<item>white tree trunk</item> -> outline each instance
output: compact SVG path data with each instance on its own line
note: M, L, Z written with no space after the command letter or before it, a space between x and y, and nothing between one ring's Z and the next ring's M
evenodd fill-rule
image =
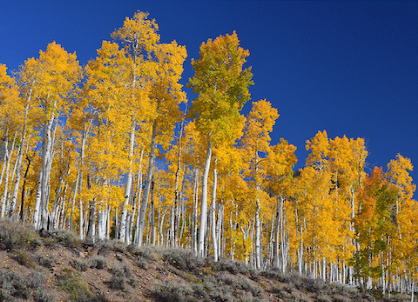
M192 240L192 248L196 256L197 254L197 210L199 185L199 169L196 168L195 173L194 192L192 221L192 228L191 232Z
M127 207L131 198L132 186L132 173L133 153L134 149L135 133L136 124L134 121L133 123L130 135L129 154L130 164L128 173L126 177L125 198L124 202L122 206L122 212L119 232L118 239L124 242L127 242L128 238L126 223L127 223Z
M1 218L5 217L6 212L6 208L8 192L9 181L10 175L9 174L11 160L11 156L14 151L15 140L16 138L16 134L15 134L10 152L9 152L8 148L8 144L7 139L8 141L8 134L7 136L8 131L6 131L6 140L5 144L6 160L5 181L3 194L1 200Z
M213 183L212 198L211 209L212 233L213 253L214 261L217 262L218 260L218 248L217 235L216 230L217 232L216 223L216 216L215 218L216 210L216 200L217 180L217 170L216 168L217 160L215 157L215 160L213 172Z
M28 104L25 108L24 119L23 127L22 132L21 147L20 147L17 159L17 173L12 196L8 213L9 218L10 217L11 219L15 210L17 198L19 187L21 176L21 171L22 161L24 150L24 146L26 139L27 117L29 108ZM29 99L30 101L30 97L29 95Z
M142 193L142 161L143 157L144 149L142 149L140 155L140 159L138 171L137 184L135 195L134 197L137 211L137 216L136 223L137 227L139 225L140 213L140 208L141 208L140 204ZM137 245L138 239L139 238L138 234L138 230L136 230L134 240L134 244ZM133 229L133 225L132 224L131 229L132 230Z
M137 226L137 230L138 234L136 246L142 246L144 228L146 211L151 188L151 183L153 175L154 160L155 156L156 138L156 121L154 121L152 128L151 145L149 159L149 163L147 173L146 188L145 186L144 194L140 210L139 224Z
M97 213L97 238L100 240L104 240L105 238L106 219L105 215L106 216L105 210L98 210Z
M37 185L40 186L41 194L41 203L40 208L41 212L39 213L41 216L41 225L37 227L47 231L48 223L48 214L49 216L48 205L49 194L48 187L48 183L51 170L52 158L52 149L53 141L52 132L53 124L55 120L55 115L53 112L51 117L44 128L44 133L42 145L42 163L41 168L42 178L41 183Z
M87 237L88 241L92 242L90 243L95 243L95 239L96 231L95 227L96 213L96 207L97 207L96 203L96 199L94 199L91 206L90 205L89 214L88 228Z
M217 240L218 244L217 243L218 249L218 258L222 256L224 253L224 249L222 244L223 232L223 207L223 202L222 202L218 211L218 215L217 226L216 225L217 230L216 232L217 236Z
M212 145L210 140L210 136L208 136L208 142L206 154L206 158L204 171L202 181L202 189L201 206L200 223L198 243L198 255L202 257L204 256L204 242L206 230L207 214L207 201L208 181L208 177L210 166L212 151Z

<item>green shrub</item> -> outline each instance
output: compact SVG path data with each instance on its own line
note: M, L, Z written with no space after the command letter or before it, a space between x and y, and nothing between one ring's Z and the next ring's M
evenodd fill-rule
M137 266L145 270L149 269L148 268L148 263L145 259L141 257L137 257L134 263Z
M29 226L26 227L18 223L12 222L7 219L0 219L0 250L5 250L20 249L25 248L34 249L37 247L42 246L42 243L38 235L33 227Z
M107 267L107 260L105 257L101 256L94 255L96 256L92 256L88 261L88 265L90 268L103 269Z
M325 293L329 294L330 292L330 286L322 280L304 277L302 278L301 278L303 285L303 286L308 292L315 293Z
M34 302L51 302L55 301L55 300L54 296L49 293L44 289L39 289L33 294L33 298Z
M311 300L300 293L298 292L293 292L292 295L291 299L294 301L299 302L310 302Z
M33 263L32 259L26 251L22 250L13 250L13 259L14 259L22 265L23 265L29 268L30 267L34 267L34 263Z
M87 262L85 261L72 260L70 263L71 266L76 270L80 272L86 272L89 266Z
M276 294L277 297L283 299L287 299L291 297L291 295L286 291L282 285L278 285L280 286L274 286L271 290L272 293Z
M38 255L38 262L40 266L47 268L52 268L55 260L53 256L46 256L42 254Z
M152 294L160 301L174 302L195 301L193 295L193 291L192 287L188 284L183 284L175 282L157 282L151 290Z
M195 297L201 301L202 300L209 300L208 287L207 287L200 283L193 283L189 284L191 285L194 297Z
M126 250L126 244L118 240L101 240L103 241L99 241L95 244L95 248L99 249L98 250L98 255L107 255L108 253L113 251L116 252L124 253Z
M204 264L204 260L194 255L192 251L178 248L176 249L168 249L163 252L162 259L171 265L180 270L185 271L196 273L200 272L200 270Z
M215 269L218 271L227 271L235 275L239 273L242 274L255 274L255 271L251 268L243 263L244 262L236 261L232 261L231 259L225 258L221 258L215 265Z
M137 247L133 245L129 245L126 249L132 255L136 257L143 258L147 260L152 260L154 261L159 259L159 254L161 254L163 250L159 247L155 246L145 246Z
M124 266L114 265L109 271L112 275L111 279L108 283L110 288L116 290L123 290L123 291L127 290L127 285L126 287L127 282L127 278L130 278L132 274L131 272L131 268L129 266L125 265Z
M340 295L336 294L338 295L333 295L333 301L336 302L349 302L352 300L344 296Z
M262 270L261 275L269 279L274 280L285 283L288 283L289 279L288 274L285 274L280 271L276 270L270 270L268 271L263 271Z
M132 288L136 288L137 287L139 283L138 279L137 279L133 277L129 278L127 282Z
M49 234L50 238L51 238L57 243L65 247L71 248L75 248L81 246L81 242L77 236L72 232L67 230L60 229L56 230L55 230L50 233Z
M316 297L317 302L332 302L332 301L328 296L321 294Z
M27 299L29 298L29 291L26 290L26 282L21 276L14 272L8 272L6 273L0 272L0 287L1 285L0 294L0 301L13 301L14 297L18 298Z
M93 297L89 289L87 284L82 281L80 273L72 271L68 269L64 269L64 273L58 277L58 281L60 289L68 292L72 301L81 302L89 301Z
M261 296L262 290L256 285L254 285L250 282L243 278L240 278L233 275L234 276L223 274L219 276L218 275L218 280L221 284L222 283L231 287L231 291L237 292L238 291L250 292L254 297L259 296Z
M287 285L283 287L284 290L290 294L293 293L294 290L292 286L288 285Z
M31 288L38 288L42 286L44 281L44 277L42 273L38 272L31 272L25 277L25 281L26 287Z

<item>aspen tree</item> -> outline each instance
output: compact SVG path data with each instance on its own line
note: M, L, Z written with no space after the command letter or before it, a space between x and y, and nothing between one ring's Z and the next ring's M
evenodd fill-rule
M252 75L250 67L243 71L242 67L245 62L249 52L240 47L238 38L235 32L231 35L220 36L214 40L210 39L200 47L200 56L198 60L191 60L195 75L189 80L188 87L193 88L193 92L198 94L198 98L194 100L190 108L189 117L196 118L196 124L198 131L207 136L206 159L203 173L200 223L198 246L198 255L203 256L204 248L204 240L206 232L207 208L208 178L212 153L212 145L225 140L233 141L240 136L239 126L243 119L239 112L244 104L251 97L247 89L252 83Z
M40 50L39 59L35 60L31 59L30 62L35 65L36 72L31 80L35 84L32 92L33 97L42 109L41 121L43 125L42 152L42 164L40 174L40 181L37 190L37 194L35 206L33 223L36 229L40 229L47 230L49 213L48 206L49 190L47 184L49 180L51 165L53 154L54 132L59 118L61 114L68 110L68 98L71 94L75 86L81 80L81 68L76 59L76 55L67 53L60 45L54 42L49 44L45 52Z
M2 184L3 176L5 180L3 193L1 199L1 217L5 216L7 210L9 218L12 216L16 202L16 198L12 198L9 209L6 209L8 201L9 192L8 191L10 175L9 170L11 164L13 152L15 145L16 137L19 131L19 125L21 122L18 118L23 108L19 96L18 85L17 87L15 79L7 75L7 69L6 65L0 64L0 123L4 136L1 148L4 150L4 158L1 159L3 162L2 176L0 181L0 185ZM14 187L19 186L21 161L24 150L24 141L20 145L16 161L19 176L17 176L17 182ZM11 140L12 145L9 149L9 140L13 137L15 138Z
M112 209L119 206L120 199L118 195L121 189L116 186L129 163L128 152L125 147L126 136L124 135L129 119L126 114L128 110L124 105L125 96L127 91L125 81L128 76L128 64L124 50L120 50L118 45L114 43L103 41L102 46L98 51L98 57L90 61L85 70L88 79L83 88L83 94L84 102L87 102L93 111L90 115L93 121L94 127L91 131L92 135L88 141L88 176L91 182L89 190L96 195L92 200L97 211L97 234L100 240L108 236L106 228L108 212ZM92 217L90 223L95 223ZM115 194L116 198L109 198Z
M113 38L121 41L127 51L131 60L132 72L129 84L133 90L144 87L147 89L149 102L144 106L138 98L132 97L131 101L134 105L150 112L150 121L152 125L151 136L151 142L146 183L140 210L139 226L137 224L136 239L137 245L141 246L144 227L145 217L151 186L155 156L155 151L157 144L156 137L158 131L165 127L172 128L174 123L179 119L180 113L178 105L185 100L185 95L179 82L183 69L183 63L187 55L185 47L179 45L174 41L168 44L159 43L158 26L155 20L148 20L148 13L137 12L132 19L126 18L123 26L112 34ZM126 236L126 209L130 196L132 181L131 170L129 170L127 177L125 202L123 208L119 238L123 240ZM138 114L144 114L144 112L132 110L131 115L132 125L130 144L130 158L133 152L135 126L138 119Z
M265 195L261 187L265 170L263 164L264 159L261 154L267 154L270 150L270 134L272 131L276 120L279 116L276 109L271 107L271 104L265 100L261 100L257 102L253 102L253 107L247 117L246 126L242 140L243 149L247 151L247 160L250 164L248 173L251 178L254 187L256 191L255 202L256 211L255 212L255 227L256 231L255 238L256 269L262 269L261 232L261 223L260 219L261 211L262 195Z
M297 161L295 154L296 146L289 144L286 140L281 139L279 144L271 147L266 160L268 164L267 169L267 177L264 181L264 186L269 189L276 199L276 224L274 232L273 259L273 266L277 268L281 267L282 271L285 272L289 258L289 250L290 246L289 237L289 230L286 224L289 218L285 209L285 202L292 197L291 185L293 178L293 168Z

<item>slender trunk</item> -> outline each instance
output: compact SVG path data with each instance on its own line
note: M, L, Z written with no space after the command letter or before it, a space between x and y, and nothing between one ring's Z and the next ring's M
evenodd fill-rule
M179 189L180 177L181 161L182 145L182 141L183 129L184 121L181 122L179 137L178 142L178 149L177 168L175 180L175 192L174 213L174 219L173 226L174 224L173 237L173 243L174 243L173 247L178 246L177 237L179 226L179 221L178 206L180 198L180 193Z
M216 216L215 218L216 210L216 200L217 180L217 168L216 170L217 162L217 158L215 157L213 173L213 185L212 196L211 211L211 215L212 235L213 253L214 261L217 262L218 260L218 251L217 236L216 229L217 231L216 224Z
M195 173L194 192L192 221L192 248L195 254L197 255L197 215L198 196L199 186L198 187L199 181L199 169L196 168Z
M201 204L200 225L198 243L198 255L202 257L204 256L204 240L206 231L207 211L207 201L208 181L208 177L210 166L212 151L212 144L210 140L210 134L207 139L208 139L207 149L206 154L206 158L204 171L202 181L202 191Z
M175 206L171 206L170 216L169 235L170 242L169 243L171 248L174 248L175 246L174 229L176 228L174 227L175 221Z
M150 210L151 214L151 219L150 219L152 231L151 238L151 242L154 247L156 243L156 234L155 215L155 208L154 191L155 187L154 180L152 180L151 189L151 206Z
M55 119L55 115L53 111L51 118L47 121L47 125L44 127L44 133L42 145L42 162L41 169L42 177L40 185L41 195L41 203L40 208L41 212L38 214L42 217L39 219L42 223L37 227L47 231L48 217L49 212L48 209L48 200L49 196L48 189L48 183L51 169L52 157L53 134L52 133L53 126Z
M137 217L136 224L137 228L139 226L140 212L140 204L142 193L142 161L143 157L144 149L142 149L140 155L140 159L138 171L137 185L136 190L134 197L135 201L137 205ZM134 244L137 245L138 239L139 238L138 233L139 235L138 229L136 229L135 234L134 240ZM133 226L130 227L133 228Z
M11 201L8 214L9 217L12 218L16 206L19 187L21 176L21 172L20 174L21 169L22 161L24 150L23 146L25 145L26 135L27 119L29 107L28 105L25 107L24 120L22 132L21 147L18 154L17 159L17 171L15 183Z
M224 207L223 204L223 200L218 210L218 217L217 224L216 228L217 228L216 232L217 236L217 242L218 250L217 255L218 253L218 260L224 253L223 254L224 249L222 244L223 232L223 211Z
M25 197L26 185L28 172L29 172L31 162L29 157L26 154L26 158L28 162L24 176L24 179L22 187L21 196L20 215L20 220L23 221L24 219Z
M8 129L7 129L5 134L5 138L3 139L4 143L4 144L1 145L1 148L4 149L4 155L2 159L3 164L2 169L2 171L0 177L0 186L2 185L5 172L6 168L7 159L8 151Z
M1 218L5 217L8 197L8 189L10 176L9 174L11 159L11 155L13 154L14 150L15 143L16 137L16 132L15 134L12 143L11 149L9 153L7 141L5 150L6 154L6 164L5 179L3 195L1 201ZM6 141L8 138L8 134L7 136L8 131L6 131Z
M255 224L256 231L255 238L255 256L256 260L255 264L257 269L261 269L262 268L261 257L261 232L260 211L261 208L260 203L260 187L258 179L258 153L256 150L255 157L255 164L256 192L257 195L256 198L256 203Z
M97 238L100 240L104 240L106 235L105 233L106 221L105 223L106 217L105 217L106 215L105 210L102 209L97 211ZM103 207L103 204L102 204L98 207Z
M150 195L151 183L153 175L154 159L155 155L156 139L156 121L154 121L152 128L151 145L149 159L149 163L147 172L147 176L146 185L142 202L140 212L139 223L137 226L138 235L137 240L137 246L142 246L144 228L145 218L149 196Z
M274 268L278 268L280 267L279 254L279 223L281 219L280 214L280 204L279 199L280 201L279 194L276 198L277 202L276 207L276 218L275 233L274 237L273 254L273 266Z
M124 242L128 240L127 228L126 227L128 210L127 209L129 203L131 198L132 186L132 166L134 146L135 136L135 132L136 124L134 120L132 127L130 135L129 152L129 158L130 162L129 169L128 173L126 177L125 198L124 202L122 206L122 210L120 226L118 237L118 239Z
M90 204L88 228L87 235L87 240L92 243L95 243L95 238L96 232L95 227L96 209L96 199L94 198L91 205Z

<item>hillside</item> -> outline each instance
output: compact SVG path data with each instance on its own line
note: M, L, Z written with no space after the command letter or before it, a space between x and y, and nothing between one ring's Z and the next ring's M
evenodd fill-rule
M319 301L323 302L368 301L411 301L408 295L394 295L378 299L379 293L364 292L358 289L335 284L330 284L292 274L285 274L275 271L256 271L239 262L223 259L215 264L210 258L201 259L194 256L190 251L179 249L163 249L156 247L140 247L126 246L117 241L105 241L94 244L79 241L74 234L59 230L42 237L32 228L2 220L0 224L0 301L33 301L37 302L58 301L78 301L82 302L105 301L262 301Z

